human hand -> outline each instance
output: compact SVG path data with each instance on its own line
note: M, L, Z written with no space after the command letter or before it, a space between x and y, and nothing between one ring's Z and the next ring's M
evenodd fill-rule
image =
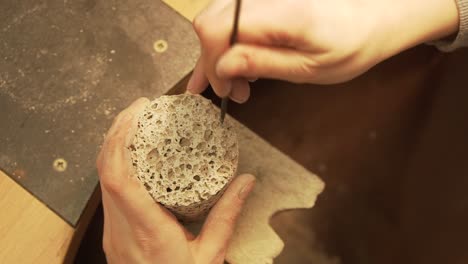
M249 85L246 79L266 78L279 79L297 83L331 84L347 81L361 74L379 62L417 44L441 38L456 32L458 25L458 15L455 0L325 0L244 0L241 7L237 44L230 48L229 41L233 20L235 0L215 0L196 18L193 23L201 43L202 52L187 88L191 93L201 93L207 86L209 81L219 97L229 96L236 102L245 102L249 96Z
M107 135L97 160L97 166L100 179L104 212L104 223L103 246L108 263L169 263L174 264L223 263L226 250L237 219L246 198L254 186L255 178L250 175L240 175L233 180L222 197L212 209L205 222L199 236L195 237L184 228L169 211L154 201L139 181L135 178L128 148L136 131L137 125L137 116L149 102L147 99L139 99L117 116Z

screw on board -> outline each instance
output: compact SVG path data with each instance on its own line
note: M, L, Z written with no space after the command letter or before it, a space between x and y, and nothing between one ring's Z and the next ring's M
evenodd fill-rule
M156 52L161 53L165 52L168 48L168 43L164 40L160 39L162 40L158 40L154 42L153 47Z
M58 158L54 160L53 165L54 170L59 171L57 172L62 172L66 170L67 168L67 161L62 158Z

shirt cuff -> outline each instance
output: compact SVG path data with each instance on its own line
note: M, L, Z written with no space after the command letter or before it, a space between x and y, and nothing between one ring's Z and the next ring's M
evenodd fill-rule
M434 45L440 50L444 52L449 52L461 47L468 47L468 0L456 0L457 4L460 22L459 23L459 30L457 35L455 39L450 41L443 40L441 41L435 41L428 44Z

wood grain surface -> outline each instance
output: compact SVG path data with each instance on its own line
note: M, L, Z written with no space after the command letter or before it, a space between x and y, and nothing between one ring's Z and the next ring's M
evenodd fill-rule
M6 175L0 171L0 214L0 263L61 263L65 258L75 230L58 216L35 198Z

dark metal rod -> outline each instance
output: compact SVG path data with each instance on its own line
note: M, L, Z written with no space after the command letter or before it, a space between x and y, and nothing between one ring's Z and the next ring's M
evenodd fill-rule
M234 17L233 28L231 33L230 42L230 46L233 46L237 41L239 17L240 15L241 0L236 0L235 12ZM227 110L229 101L229 96L227 96L222 98L221 106L220 121L223 124L224 120Z

